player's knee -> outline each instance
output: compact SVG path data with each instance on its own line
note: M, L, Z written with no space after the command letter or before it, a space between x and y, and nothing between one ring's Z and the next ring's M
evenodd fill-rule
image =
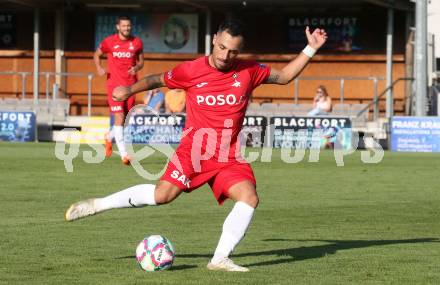
M175 199L175 196L171 193L167 191L156 191L155 196L155 201L157 205L165 204L169 203Z
M237 184L233 186L229 189L229 198L230 198L235 201L238 202L238 201L243 202L254 208L256 208L257 207L259 203L259 199L254 185L246 181L247 182L242 182Z
M160 205L169 203L173 201L180 194L180 190L175 188L176 187L169 187L161 185L157 185L156 189L155 190L155 201L157 205Z
M259 203L259 199L256 193L252 193L252 194L245 195L241 197L238 201L243 202L255 209L256 208L257 208Z
M246 197L246 199L245 203L246 203L250 206L254 208L254 209L258 207L259 201L259 199L257 195L255 194L253 195L248 196L250 197Z
M124 113L115 113L114 116L114 125L118 126L122 126L124 123L124 117L125 119Z

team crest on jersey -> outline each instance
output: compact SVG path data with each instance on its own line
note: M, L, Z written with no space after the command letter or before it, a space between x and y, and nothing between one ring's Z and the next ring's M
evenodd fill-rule
M115 49L117 49L121 46L117 45L116 45L112 48Z
M234 83L230 86L237 87L241 87L241 82L237 80L238 76L237 72L236 74L235 72L232 76L234 79Z
M132 50L134 49L134 47L131 41L130 44L129 49Z

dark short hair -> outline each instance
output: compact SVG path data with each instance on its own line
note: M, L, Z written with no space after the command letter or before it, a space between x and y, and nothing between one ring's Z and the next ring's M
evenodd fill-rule
M121 20L122 21L127 20L131 22L131 20L129 16L124 15L122 16L118 16L116 22L116 24L119 24Z
M222 22L219 26L217 33L220 33L225 31L229 33L230 35L234 37L239 36L243 36L244 34L244 27L243 23L240 20L233 18L229 19L227 19Z

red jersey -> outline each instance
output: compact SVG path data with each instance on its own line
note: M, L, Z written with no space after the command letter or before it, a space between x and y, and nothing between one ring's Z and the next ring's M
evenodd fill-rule
M209 65L209 57L205 56L192 61L184 62L165 74L164 79L168 88L173 89L184 89L187 93L186 108L187 116L185 129L192 129L187 136L182 138L182 143L192 141L197 130L209 128L215 131L215 134L210 134L208 138L216 135L215 147L215 153L214 157L218 157L220 146L223 148L228 147L229 158L234 157L237 138L242 126L246 110L250 96L253 90L267 79L270 73L270 68L253 61L241 60L237 59L231 69L226 71L220 71ZM205 151L209 152L213 151L212 147L207 147L207 141L204 140L202 146Z
M129 74L129 69L136 65L138 55L143 52L143 45L141 40L137 37L131 37L126 40L121 40L117 34L109 36L102 41L99 47L101 51L107 55L108 62L107 79L107 84L110 86L126 86L134 84L137 80L137 76Z

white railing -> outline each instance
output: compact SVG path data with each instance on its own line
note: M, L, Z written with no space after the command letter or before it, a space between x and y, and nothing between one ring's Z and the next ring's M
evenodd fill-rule
M45 89L46 101L49 101L50 95L50 91L52 88L52 100L56 101L58 94L58 86L55 82L51 87L50 85L51 79L57 76L64 77L87 77L87 112L88 116L91 116L92 89L92 82L94 75L93 73L85 73L63 72L59 73L55 72L40 72L38 76L43 76L45 79ZM34 74L31 72L27 72L5 71L0 71L0 75L21 76L21 95L22 99L26 99L26 87L27 77ZM38 104L39 96L34 97L35 104Z
M371 81L373 85L373 117L376 121L379 115L378 85L378 81L384 81L383 77L372 76L374 77L299 77L294 80L294 103L298 105L299 97L299 87L300 81L339 81L340 91L339 99L341 104L344 104L345 94L345 87L346 81ZM87 77L87 112L88 116L91 116L92 88L92 82L94 75L93 73L74 73L64 72L60 73L52 72L40 72L39 75L45 77L45 86L46 100L49 100L51 87L50 84L51 78L56 76L67 77L71 76L80 77ZM25 72L3 71L0 75L15 75L21 77L21 93L22 98L26 98L26 87L27 77L34 74L31 72ZM56 86L52 86L53 100L56 100L57 96L57 90ZM38 103L38 97L33 99Z
M339 81L340 90L339 97L340 103L344 105L345 95L345 85L346 81L370 81L373 85L373 116L374 120L377 120L379 116L378 83L379 81L383 81L386 79L383 77L371 76L373 77L299 77L294 80L294 103L298 105L299 93L299 85L301 80L308 81Z

